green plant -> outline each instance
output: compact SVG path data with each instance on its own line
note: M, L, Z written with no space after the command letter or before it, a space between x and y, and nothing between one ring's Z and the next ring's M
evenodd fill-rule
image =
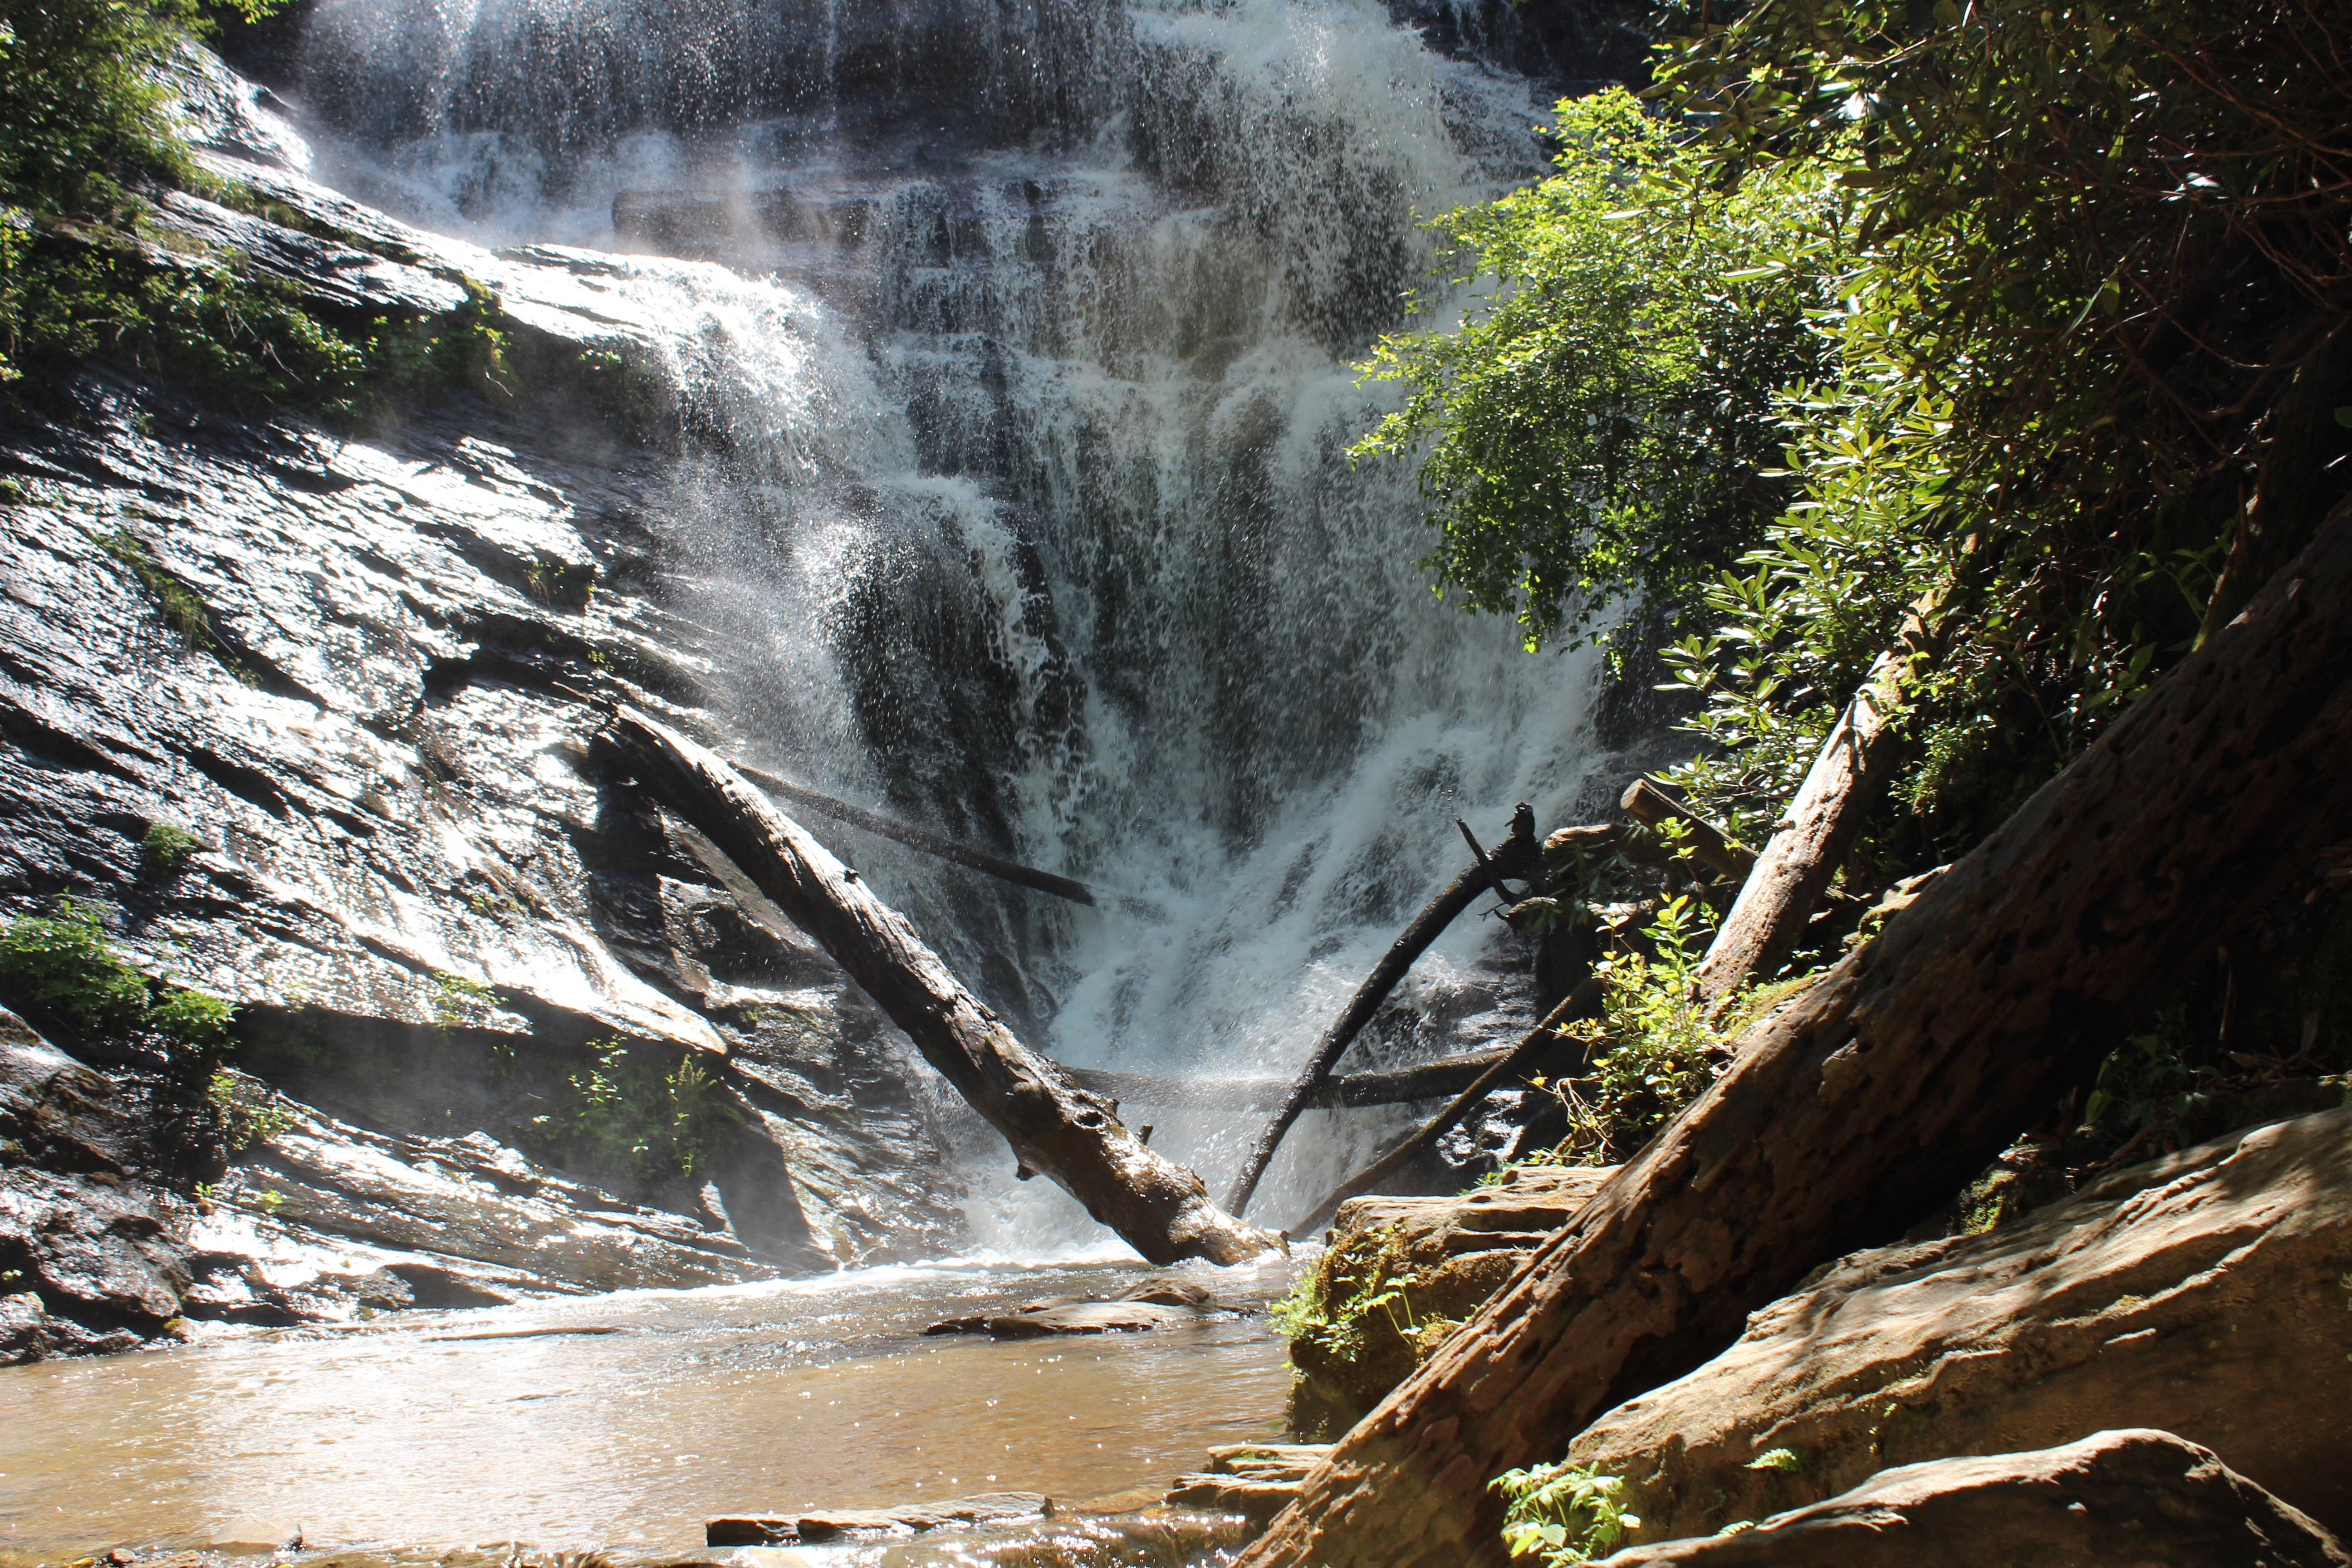
M146 543L127 530L118 529L96 540L100 550L127 567L143 590L154 600L162 620L200 651L213 651L217 646L212 628L209 609L201 597L160 564Z
M96 909L66 900L53 917L20 917L0 930L0 994L37 1026L70 1044L144 1034L173 1046L215 1056L232 1047L234 1006L220 997L150 981L121 956L108 941Z
M1494 280L1458 328L1385 337L1362 369L1368 378L1403 384L1407 399L1352 449L1356 455L1413 458L1442 540L1424 563L1471 610L1513 615L1531 649L1564 628L1578 641L1629 597L1673 609L1757 535L1785 499L1776 393L1819 372L1826 344L1807 309L1825 302L1817 282L1832 265L1845 198L1830 180L1801 166L1711 193L1693 181L1685 140L1622 89L1558 104L1556 174L1534 187L1435 220L1470 273Z
M192 834L172 823L159 820L150 824L141 842L141 852L143 864L152 870L167 875L183 869L201 844Z
M590 1044L591 1066L568 1077L557 1110L531 1119L530 1138L539 1150L584 1165L601 1176L643 1184L698 1176L703 1171L719 1139L740 1120L733 1099L704 1064L690 1054L669 1059L614 1037Z
M1503 1539L1512 1557L1536 1555L1549 1568L1573 1568L1608 1555L1628 1531L1640 1528L1640 1517L1623 1509L1625 1484L1622 1478L1599 1473L1597 1467L1560 1463L1509 1470L1488 1484L1504 1494L1507 1505Z
M264 1083L243 1075L222 1070L215 1072L208 1083L207 1099L220 1112L226 1145L232 1153L270 1141L299 1122L298 1114Z
M1570 1027L1570 1037L1583 1040L1590 1066L1580 1082L1547 1085L1568 1111L1569 1134L1541 1159L1560 1163L1608 1163L1630 1157L1656 1130L1708 1086L1728 1059L1728 1040L1744 1011L1736 1001L1719 1021L1695 994L1695 974L1705 944L1696 908L1686 894L1664 902L1643 934L1650 952L1624 951L1604 956L1594 970L1603 987L1602 1016Z
M436 994L433 1004L433 1016L436 1027L446 1030L485 1020L498 1006L497 992L489 985L453 973L438 973L434 977Z

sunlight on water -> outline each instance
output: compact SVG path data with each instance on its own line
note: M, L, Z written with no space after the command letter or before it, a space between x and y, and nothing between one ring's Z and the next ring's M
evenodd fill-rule
M874 1269L817 1280L615 1296L402 1319L397 1328L325 1334L232 1331L191 1349L0 1370L0 1536L18 1551L88 1551L122 1542L194 1546L245 1521L299 1525L311 1542L451 1544L517 1539L545 1546L693 1548L713 1514L791 1508L887 1506L993 1489L1035 1489L1071 1503L1164 1480L1198 1466L1208 1445L1274 1436L1288 1380L1277 1342L1255 1315L1147 1334L1018 1342L919 1337L925 1322L1047 1294L1117 1291L1138 1270L969 1265ZM1196 1271L1224 1299L1260 1298L1286 1285L1282 1268ZM459 1340L525 1328L618 1331Z

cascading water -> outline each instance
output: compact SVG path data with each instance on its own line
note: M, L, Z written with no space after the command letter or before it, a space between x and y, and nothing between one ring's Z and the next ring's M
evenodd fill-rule
M617 285L658 298L675 330L666 370L711 451L682 461L670 519L681 594L743 654L716 693L767 762L808 782L1159 904L1162 918L1050 904L861 841L858 860L1033 1040L1072 1065L1286 1075L1412 909L1461 862L1454 815L1498 831L1517 800L1559 823L1583 782L1590 664L1521 653L1511 630L1436 602L1414 560L1427 545L1411 472L1345 458L1382 403L1349 369L1435 259L1416 219L1536 174L1541 97L1525 79L1442 57L1362 0L703 1L320 0L295 51L292 90L337 131L320 176L421 222L498 244L556 241L728 261L644 261ZM1350 1060L1400 1060L1486 1041L1528 1021L1514 940L1496 922L1465 920L1419 968L1412 999ZM1364 1155L1393 1119L1309 1115L1261 1189L1258 1215L1280 1224ZM1030 1255L1100 1237L1066 1197L1002 1174L979 1183L978 1240ZM1250 1117L1128 1107L1166 1149L1221 1184L1250 1137ZM976 1141L983 1171L1011 1163Z

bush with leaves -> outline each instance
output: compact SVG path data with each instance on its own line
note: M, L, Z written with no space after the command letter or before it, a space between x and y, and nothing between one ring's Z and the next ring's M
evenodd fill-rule
M673 1057L614 1038L590 1044L591 1066L565 1079L567 1091L557 1110L532 1119L530 1137L538 1151L589 1170L600 1177L644 1188L703 1174L717 1140L740 1119L733 1099L709 1069L691 1054Z
M1575 1568L1608 1556L1629 1531L1640 1527L1640 1518L1623 1509L1625 1484L1622 1478L1599 1473L1593 1466L1548 1464L1510 1470L1489 1484L1504 1494L1507 1505L1503 1538L1512 1557L1535 1556L1549 1568Z
M1370 378L1404 384L1406 400L1352 449L1358 457L1412 458L1442 539L1424 564L1470 610L1514 616L1530 649L1563 632L1580 641L1627 600L1685 610L1697 587L1754 540L1785 498L1776 394L1822 369L1826 344L1813 320L1818 276L1833 262L1844 201L1832 184L1797 165L1715 195L1699 188L1685 142L1621 89L1558 105L1558 173L1533 187L1440 217L1435 226L1486 290L1458 326L1385 337L1362 369ZM1782 265L1792 247L1807 251L1806 268Z
M130 964L108 941L97 911L85 905L67 901L53 917L21 917L0 929L0 999L67 1047L142 1037L205 1057L216 1057L232 1047L233 1005L215 995L151 981Z

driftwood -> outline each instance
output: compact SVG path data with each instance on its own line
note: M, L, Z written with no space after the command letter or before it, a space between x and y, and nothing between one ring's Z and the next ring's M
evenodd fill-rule
M1279 1108L1293 1085L1290 1079L1266 1077L1219 1079L1174 1074L1148 1074L1080 1068L1066 1069L1081 1087L1118 1102L1175 1108L1207 1108L1265 1111ZM1407 1068L1330 1077L1322 1081L1310 1100L1310 1109L1350 1109L1405 1103L1451 1096L1475 1081L1483 1072L1511 1054L1512 1047L1505 1047L1452 1057Z
M1506 1563L1492 1478L1513 1467L1557 1458L1596 1415L1696 1366L1736 1338L1748 1314L1787 1291L1821 1261L1894 1237L1958 1188L2088 1071L2211 935L2252 917L2352 819L2352 502L2234 621L2179 663L2057 779L1805 994L1751 1026L1727 1072L1669 1126L1422 1368L1342 1441L1242 1563L1244 1568L1431 1568Z
M1900 745L1890 721L1901 708L1901 678L1934 640L1926 618L1936 613L1937 597L1915 605L1898 643L1877 658L1864 683L1832 729L1785 815L1748 876L1700 965L1697 979L1703 998L1717 1003L1746 982L1769 978L1793 950L1898 760Z
M1229 1197L1227 1207L1235 1215L1244 1215L1253 1194L1282 1137L1311 1102L1334 1065L1421 954L1484 891L1499 889L1503 877L1532 878L1539 871L1540 852L1534 837L1532 812L1523 805L1514 817L1512 832L1494 851L1457 876L1423 908L1358 988L1343 1010L1318 1039L1307 1065L1254 1145Z
M1758 859L1754 852L1730 839L1722 828L1691 809L1647 777L1638 777L1626 788L1620 806L1639 822L1654 828L1669 819L1681 824L1685 831L1683 841L1696 859L1724 878L1737 881L1748 878Z
M1603 987L1597 978L1589 976L1517 1046L1503 1053L1444 1109L1360 1172L1329 1193L1285 1234L1302 1237L1320 1227L1347 1200L1374 1190L1462 1120L1503 1082L1530 1064L1548 1047L1558 1042L1563 1026L1589 1015L1599 1005Z
M797 924L824 948L908 1037L972 1108L1005 1135L1024 1172L1044 1173L1074 1195L1090 1214L1157 1265L1199 1256L1222 1264L1245 1260L1276 1245L1275 1238L1229 1216L1211 1204L1200 1177L1155 1155L1118 1122L1108 1101L1079 1088L1059 1066L1030 1051L961 984L900 915L876 898L860 879L772 805L721 759L640 711L623 706L604 732L658 800L705 835Z

